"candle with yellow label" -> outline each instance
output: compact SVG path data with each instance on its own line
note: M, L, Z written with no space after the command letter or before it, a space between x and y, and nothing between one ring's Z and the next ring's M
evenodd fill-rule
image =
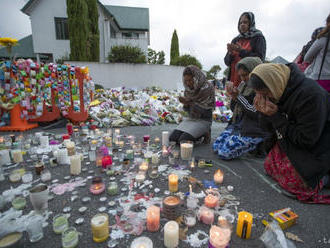
M174 174L170 174L168 178L169 191L173 193L173 192L177 192L178 190L178 175Z
M159 230L160 222L160 208L156 206L149 206L147 210L147 217L146 215L147 221L147 230L151 232L155 232Z
M91 220L91 225L93 237L93 240L98 243L100 242L104 242L109 236L109 219L107 214L96 214Z
M249 239L251 235L251 231L253 222L253 216L251 213L244 211L242 211L238 213L237 229L236 230L237 235L243 239Z
M214 182L217 184L221 184L223 181L223 172L219 169L215 172L214 177Z

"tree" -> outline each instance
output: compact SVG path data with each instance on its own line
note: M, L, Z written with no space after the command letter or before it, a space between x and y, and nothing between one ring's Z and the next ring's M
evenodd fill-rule
M146 63L146 57L141 49L142 48L137 47L125 46L121 45L123 46L114 46L112 47L108 57L108 60L113 63Z
M165 62L165 55L164 51L157 52L154 50L150 48L148 48L148 64L164 64Z
M209 71L207 73L207 79L213 80L216 79L217 74L221 71L221 67L218 65L213 65Z
M89 61L99 61L99 57L100 53L99 48L99 36L98 17L97 0L85 0L87 4L88 8L89 26L88 44L90 49L89 56Z
M198 60L198 59L193 56L187 54L185 55L179 56L174 59L173 64L174 65L179 66L183 66L185 67L189 65L194 65L201 69L202 69L202 65L201 64Z
M171 44L170 59L170 65L174 65L173 64L174 59L180 56L179 51L179 43L177 33L175 29L172 36Z
M88 40L89 31L88 14L88 7L85 1L77 0L66 0L67 5L68 25L69 32L70 46L71 51L70 58L72 60L82 61L86 61L89 57L89 49Z

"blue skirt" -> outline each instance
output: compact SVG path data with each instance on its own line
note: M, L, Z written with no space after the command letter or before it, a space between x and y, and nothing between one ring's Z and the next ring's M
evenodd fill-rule
M217 152L220 158L224 160L228 160L240 157L242 155L248 152L256 149L257 145L263 141L263 138L255 138L242 136L238 134L234 134L233 129L226 129L225 131L221 133L219 137L214 141L213 148L214 152Z

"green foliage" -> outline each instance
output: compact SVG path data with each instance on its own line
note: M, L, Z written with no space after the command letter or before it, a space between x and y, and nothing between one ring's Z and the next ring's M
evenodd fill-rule
M218 65L213 65L209 71L207 73L207 78L208 80L212 80L216 79L217 74L221 71L221 67Z
M132 47L127 45L125 46L114 46L112 47L108 57L109 62L116 63L146 63L146 57L143 52L139 47Z
M67 0L67 6L68 24L70 43L70 47L71 51L70 58L72 60L82 61L86 61L89 57L90 52L89 49L90 45L88 43L89 30L88 15L88 7L85 1L77 0Z
M99 61L99 53L100 55L99 46L99 34L98 21L98 17L97 0L85 0L87 4L88 8L89 32L88 38L89 50L90 48L89 57L88 61Z
M164 51L157 52L154 50L150 48L148 48L148 64L164 64L165 62L165 55Z
M172 65L180 66L184 66L185 67L189 65L194 65L201 69L202 69L202 65L201 64L198 60L198 59L193 56L187 54L185 55L179 56L176 58L174 60Z
M104 88L103 86L99 84L95 84L95 90L101 89L105 89Z
M179 43L177 33L175 29L172 36L171 44L170 59L170 65L175 65L173 64L175 59L180 56L179 51Z
M229 67L227 67L224 71L223 73L226 78L230 77L229 76Z

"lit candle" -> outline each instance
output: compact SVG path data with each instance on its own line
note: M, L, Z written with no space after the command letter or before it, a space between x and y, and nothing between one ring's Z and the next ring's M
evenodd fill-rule
M167 131L163 131L162 134L162 145L165 146L169 146L169 132Z
M193 151L193 143L188 142L184 142L180 144L181 156L182 160L187 160L191 159Z
M204 201L205 205L206 206L210 208L214 208L218 205L219 199L219 197L213 194L209 194L205 197Z
M157 153L153 153L152 156L152 164L158 164L159 162L159 158Z
M131 244L130 248L153 248L153 243L151 239L147 237L137 237L139 238L135 238Z
M228 228L223 228L213 225L212 226L210 230L210 241L209 241L213 248L227 248L230 241L231 235L231 230Z
M148 167L148 162L147 161L143 161L140 165L139 167L139 171L146 172L147 171L149 166Z
M164 244L166 248L173 248L178 247L179 243L179 226L177 222L173 221L170 221L166 223L164 227Z
M195 158L193 157L190 163L190 169L192 172L195 168Z
M160 143L160 138L159 137L155 137L154 141L157 145L158 144Z
M22 151L20 150L12 150L12 157L14 162L17 163L23 162L23 160Z
M74 155L70 157L70 173L73 175L79 175L81 172L81 156L79 155Z
M107 214L96 214L91 220L91 225L93 237L93 240L98 243L100 242L104 242L109 236L109 219Z
M135 177L135 181L138 183L142 183L145 179L146 177L144 173L138 172L140 173L137 173Z
M100 177L94 177L92 183L92 185L90 187L90 192L95 195L102 194L100 193L104 192L105 188L105 184L102 182L102 178Z
M168 178L169 191L172 192L177 192L178 190L178 175L174 174L170 174Z
M148 207L147 211L146 215L147 214L146 218L147 224L147 230L151 232L155 232L159 230L160 222L160 208L156 206L152 206Z
M213 223L214 219L214 211L211 209L205 207L201 207L199 213L199 217L201 221L205 224L209 225Z
M250 213L245 211L241 211L238 215L237 227L236 231L237 235L243 239L249 239L251 235L251 231L253 222L253 215Z
M218 184L221 184L223 181L223 172L219 169L215 172L214 177L214 182Z
M222 227L227 226L229 226L229 222L228 221L225 217L221 216L219 216L218 219L218 226Z

